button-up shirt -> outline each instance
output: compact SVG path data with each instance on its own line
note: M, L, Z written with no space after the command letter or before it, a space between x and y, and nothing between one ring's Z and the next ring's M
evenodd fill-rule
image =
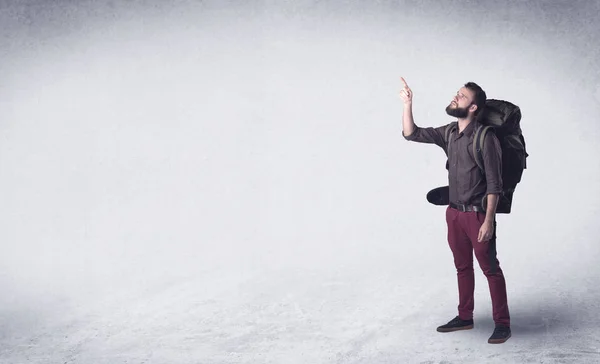
M407 141L435 144L442 148L448 157L448 167L449 195L450 202L461 204L469 204L481 205L483 198L490 194L498 194L502 192L502 150L498 139L494 132L489 131L486 135L482 152L482 157L485 174L482 174L476 162L473 153L473 145L476 127L480 124L476 121L472 121L459 133L457 123L451 123L438 127L419 127L415 125L413 133L408 136L402 134ZM445 139L446 128L456 125L449 138L448 143Z

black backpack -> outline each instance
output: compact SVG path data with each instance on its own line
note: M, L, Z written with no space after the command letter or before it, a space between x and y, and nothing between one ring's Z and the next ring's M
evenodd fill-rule
M527 167L526 159L529 155L526 151L525 141L520 126L521 112L519 107L507 101L492 99L487 99L485 107L478 116L476 121L480 124L476 130L473 145L473 154L482 174L485 175L481 152L484 142L486 133L490 131L495 132L502 148L502 169L503 191L499 198L496 213L511 213L513 195L517 185L521 180L523 172ZM436 205L447 204L448 186L435 189L429 192L427 196L428 201ZM447 128L445 138L447 143L451 132L454 128L455 121L452 126ZM485 196L482 202L484 209L487 202ZM446 162L446 170L450 166Z

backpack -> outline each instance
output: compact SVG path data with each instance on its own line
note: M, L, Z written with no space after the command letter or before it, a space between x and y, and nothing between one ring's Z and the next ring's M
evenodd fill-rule
M525 140L520 127L521 112L519 107L507 101L492 99L488 99L484 108L475 120L480 124L475 132L473 147L473 155L481 172L485 177L485 172L483 164L483 157L481 153L487 132L494 132L499 140L502 151L502 172L503 190L499 198L496 213L504 213L509 214L511 211L513 195L517 185L521 180L523 172L527 168L526 159L529 155L526 151ZM445 139L447 143L451 132L454 128L454 124L446 130ZM483 197L482 206L486 208L487 198ZM446 168L449 166L447 161Z

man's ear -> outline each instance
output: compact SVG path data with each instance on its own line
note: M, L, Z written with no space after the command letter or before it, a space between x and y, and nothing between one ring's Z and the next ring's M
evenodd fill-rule
M471 112L475 112L477 110L477 106L476 104L472 104L469 108L469 109Z

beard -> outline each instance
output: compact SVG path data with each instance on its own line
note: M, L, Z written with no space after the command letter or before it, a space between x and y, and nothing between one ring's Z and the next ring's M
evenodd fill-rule
M468 115L468 107L466 108L460 108L457 106L453 108L451 102L446 108L445 110L447 114L453 117L462 118L466 118Z

